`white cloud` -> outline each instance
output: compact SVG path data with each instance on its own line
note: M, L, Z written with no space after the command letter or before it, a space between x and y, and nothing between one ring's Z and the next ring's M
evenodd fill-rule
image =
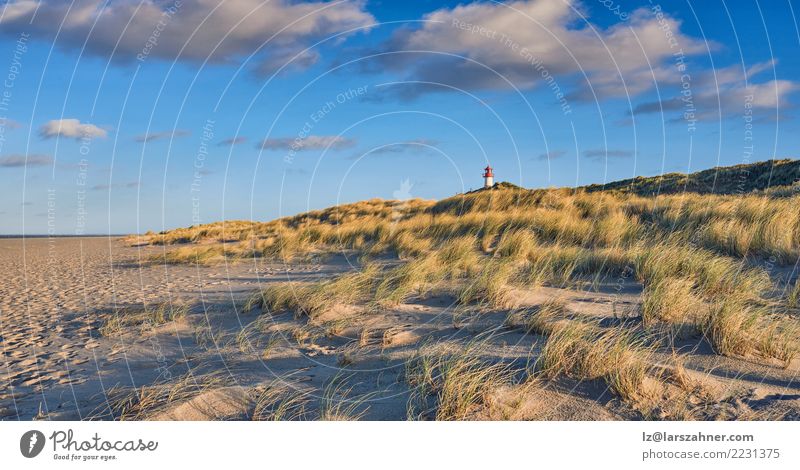
M788 95L800 89L798 83L785 80L771 80L761 83L745 82L744 77L740 72L737 82L726 69L722 69L721 79L716 82L708 80L699 81L692 95L692 105L696 108L695 117L699 120L712 120L734 116L742 116L747 112L763 117L774 117L776 112L789 106ZM668 116L675 115L670 121L680 121L687 104L680 98L677 92L660 101L653 101L641 103L634 107L632 114L636 115L658 113L663 113Z
M256 68L264 72L274 70L316 40L359 27L370 27L376 20L364 10L363 1L321 1L303 2L291 0L230 0L221 2L216 0L120 0L109 2L102 0L76 0L69 2L58 0L9 0L0 19L0 30L12 34L26 31L50 40L57 38L57 44L80 50L86 40L86 52L107 57L144 60L150 57L172 60L177 58L198 62L208 59L212 63L234 63L264 47L256 56ZM301 56L299 65L307 65L317 59L312 53Z
M334 149L341 149L351 147L356 144L354 140L338 136L321 136L314 135L303 138L272 138L266 139L259 143L258 147L267 150L292 150L296 151L315 150L325 149L329 148Z
M774 109L785 100L782 99L789 93L798 89L798 83L785 80L774 80L763 83L757 84L750 84L738 91L743 99L752 95L753 107Z
M441 9L427 15L422 28L401 30L382 48L382 52L401 51L427 51L410 54L390 54L382 60L384 67L411 68L410 79L444 83L452 86L487 89L509 87L506 79L522 89L549 84L548 80L560 80L560 89L572 88L571 98L588 99L625 96L626 92L635 95L653 88L655 75L657 80L668 75L681 75L675 70L673 53L680 49L687 55L706 52L706 43L680 33L680 22L667 16L657 17L649 9L640 9L630 13L627 21L604 28L591 23L582 14L583 8L577 0L522 0L505 3L476 2L449 9ZM676 41L671 45L667 30Z
M107 136L107 131L92 124L82 123L77 119L62 119L58 120L52 120L40 127L39 132L40 136L44 138L51 138L59 136L76 139L89 138L103 138Z

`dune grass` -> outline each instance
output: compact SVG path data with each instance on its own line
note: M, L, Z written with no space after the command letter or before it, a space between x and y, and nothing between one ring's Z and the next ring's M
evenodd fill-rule
M789 286L786 302L788 307L793 308L797 308L800 303L800 276L795 280L794 284Z
M413 359L406 363L405 380L412 389L407 412L409 419L420 419L431 415L437 420L464 420L485 404L490 392L512 381L514 372L507 364L493 362L483 357L481 346L478 342L461 346L455 346L449 350L441 351L433 345L424 346ZM429 409L428 403L431 396L434 400L433 409Z
M148 305L120 308L113 312L105 321L99 329L101 335L110 337L118 336L135 329L141 332L184 318L189 313L189 306L185 304L177 302L166 302L153 305Z
M307 417L309 403L312 399L311 390L297 390L284 380L276 379L261 388L255 400L255 404L251 420L258 421L276 421L301 420Z
M529 230L522 229L513 231L508 230L503 233L498 242L494 252L496 256L517 259L522 259L526 258L534 252L538 247L538 242L536 237L533 232Z
M423 257L409 261L385 272L376 281L376 287L372 300L376 306L383 307L395 305L403 302L413 295L423 293L432 285L440 281L443 277L442 265L434 257Z
M320 398L319 415L319 420L326 421L357 421L363 417L369 410L368 401L377 394L369 393L358 396L354 396L354 386L347 383L347 377L341 375L337 375L330 379L324 388L322 397Z
M104 400L105 405L93 411L86 419L111 419L121 421L147 419L160 411L164 410L175 404L186 401L202 393L230 384L230 380L222 375L218 374L200 374L190 371L180 376L163 379L152 384L134 388L115 386L106 390Z
M553 298L536 307L512 311L507 317L505 321L506 326L513 328L521 328L527 333L532 334L547 335L552 333L556 323L564 318L568 312L566 303L563 299Z
M618 329L599 329L589 324L576 321L555 324L543 348L537 363L538 368L546 375L551 377L560 374L568 374L584 380L602 379L612 391L624 400L633 401L642 398L645 388L643 384L652 350L643 339L638 338L634 333Z
M247 300L243 307L245 311L257 309L267 313L277 313L281 311L293 311L296 316L306 316L310 318L314 318L327 309L340 304L353 304L370 300L369 294L373 291L376 277L380 268L376 265L367 265L362 269L338 276L331 280L314 283L285 282L272 284L261 290L252 294Z
M510 294L509 286L514 267L511 261L503 259L490 259L483 262L481 268L474 277L467 280L457 293L458 304L465 305L476 304L493 308L510 306L513 300Z
M676 326L697 324L699 320L705 318L704 312L707 308L695 293L696 283L692 278L676 277L666 277L646 285L642 295L641 315L644 326L649 327L658 322L665 322Z

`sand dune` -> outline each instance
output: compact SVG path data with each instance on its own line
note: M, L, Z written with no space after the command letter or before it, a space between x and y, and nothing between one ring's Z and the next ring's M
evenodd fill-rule
M5 419L374 419L441 418L427 395L420 395L412 379L421 357L434 357L443 351L464 351L465 345L481 344L473 353L484 364L506 363L512 374L526 369L543 348L542 337L507 325L508 308L472 312L457 307L455 298L442 291L419 296L393 307L371 312L331 309L312 321L285 311L267 315L243 310L244 300L255 290L275 282L320 280L351 271L358 261L345 253L316 263L281 264L260 259L202 266L153 264L147 260L164 247L132 247L116 239L94 238L0 239L0 269L6 275L0 287L0 418ZM800 390L796 360L790 367L715 355L706 347L687 340L684 379L697 389L684 395L697 419L797 419L800 415ZM598 420L643 418L642 411L621 400L603 381L561 377L546 381L510 382L491 390L480 390L480 406L453 407L458 419L561 419ZM592 290L558 289L551 287L512 291L515 307L534 307L558 296L571 313L604 322L619 322L639 307L641 287L630 281L618 292L607 286ZM172 318L154 306L187 305L186 313ZM652 361L668 370L675 366L668 354L656 353ZM672 410L659 409L653 417L676 418ZM108 325L122 315L125 320L112 329Z

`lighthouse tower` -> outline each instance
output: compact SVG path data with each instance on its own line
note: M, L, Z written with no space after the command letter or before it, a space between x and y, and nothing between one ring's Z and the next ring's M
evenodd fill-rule
M484 170L483 179L484 177L484 188L491 188L494 184L494 177L493 170L491 166L487 166Z

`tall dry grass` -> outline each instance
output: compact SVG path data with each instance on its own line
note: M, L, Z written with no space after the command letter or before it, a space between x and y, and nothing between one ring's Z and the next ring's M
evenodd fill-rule
M256 397L252 417L253 421L276 421L299 420L307 417L307 409L312 398L311 390L303 390L294 388L286 381L282 379L277 379L262 387Z
M324 387L323 394L320 400L319 419L325 421L357 421L363 417L369 410L368 402L377 394L373 392L354 397L354 386L347 383L347 378L340 375L335 375Z
M166 302L157 304L134 306L129 306L117 309L103 322L99 329L101 335L111 337L134 331L141 333L153 328L185 318L189 311L189 306L180 302Z
M611 390L624 400L633 401L642 399L646 389L643 385L649 366L649 357L652 353L652 348L632 332L619 329L599 329L589 324L577 322L556 323L548 337L540 356L537 365L546 376L565 374L588 380L603 379Z
M176 404L184 402L204 392L216 389L231 384L231 379L220 374L200 374L190 371L177 377L159 380L152 384L135 388L116 386L106 390L103 401L104 405L92 411L87 418L91 420L102 419L109 419L121 421L132 420L144 420Z
M260 308L263 312L272 313L279 312L283 310L291 310L298 316L307 316L312 319L333 306L343 304L354 304L370 300L377 276L380 269L377 264L369 264L362 269L338 276L330 280L314 283L285 282L273 284L251 295L247 300L244 306L245 311Z
M457 345L443 350L435 345L428 345L420 349L416 356L406 363L405 380L412 389L408 404L408 419L417 419L431 416L438 420L462 420L467 418L485 404L491 392L513 380L514 372L508 364L491 361L484 356L482 343L472 343L465 345ZM434 403L429 406L430 398Z
M527 333L531 334L548 335L552 333L556 326L557 322L564 320L568 313L567 304L563 299L553 298L536 307L512 311L507 317L505 321L506 326L513 328L521 328Z

